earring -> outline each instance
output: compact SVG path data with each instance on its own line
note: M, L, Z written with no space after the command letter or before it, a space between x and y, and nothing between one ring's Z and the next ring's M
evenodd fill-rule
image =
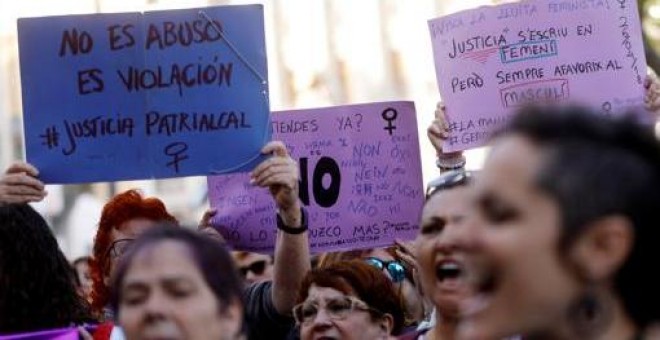
M587 289L569 308L568 315L569 321L575 334L579 338L592 338L605 330L612 320L613 315L611 305L602 294L598 294L597 289Z

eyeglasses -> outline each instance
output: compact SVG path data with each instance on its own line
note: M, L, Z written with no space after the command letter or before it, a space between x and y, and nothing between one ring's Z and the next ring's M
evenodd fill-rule
M264 272L268 263L269 262L265 260L261 260L251 263L250 265L242 267L239 268L240 273L243 277L247 277L248 272L252 272L255 275L262 275Z
M371 312L377 315L383 315L383 313L371 307L365 302L357 298L350 296L341 297L325 300L325 306L322 308L318 301L306 301L298 305L293 308L293 314L295 319L298 324L309 324L315 319L321 309L325 310L329 318L333 320L340 320L345 318L354 311L358 310Z
M430 182L427 186L426 193L426 199L427 199L436 193L443 190L447 190L455 187L468 184L472 180L473 174L471 171L461 170L455 170L444 173L435 179Z
M106 254L106 258L116 259L120 257L127 252L131 245L134 239L130 238L120 239L112 242Z
M367 263L375 267L381 271L385 269L389 274L391 278L392 282L397 283L402 282L406 277L406 270L402 263L398 261L394 260L390 261L385 261L378 258L373 257L369 257L365 259Z

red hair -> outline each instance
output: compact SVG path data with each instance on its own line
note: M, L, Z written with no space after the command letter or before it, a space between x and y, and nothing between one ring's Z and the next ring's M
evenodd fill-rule
M339 262L367 258L368 254L378 248L368 248L366 249L352 250L340 252L329 252L321 255L317 266L320 268L326 267L332 264ZM396 251L398 247L394 246L381 249L391 255L393 259L399 261L404 268L406 277L410 282L411 284L416 285L416 282L412 274L413 270L406 261L402 260Z
M361 300L371 307L382 313L390 314L394 320L392 334L397 335L402 329L404 325L404 307L400 296L390 279L379 270L361 260L352 260L348 261L340 261L329 264L327 266L314 269L307 273L300 287L297 302L302 303L308 296L309 290L313 285L321 287L334 289L348 295L353 295Z
M119 230L119 226L128 221L133 219L144 218L150 220L178 223L175 217L168 213L166 208L162 201L152 197L146 198L138 191L133 189L116 195L109 201L105 204L100 218L99 225L94 241L92 258L89 262L90 274L93 282L91 296L93 310L101 316L103 316L103 309L109 301L109 289L104 282L104 277L109 269L109 262L107 258L107 251L112 241L111 236L112 230Z

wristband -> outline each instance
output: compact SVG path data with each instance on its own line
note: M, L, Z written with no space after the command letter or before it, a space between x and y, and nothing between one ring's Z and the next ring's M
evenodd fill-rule
M466 159L464 155L460 155L459 157L452 157L448 158L438 157L436 161L436 165L439 169L444 170L455 170L460 169L464 167L466 163Z
M288 234L295 235L302 234L308 230L308 218L306 209L301 206L301 226L296 228L285 225L285 224L281 217L279 213L276 214L277 218L277 228L282 231Z

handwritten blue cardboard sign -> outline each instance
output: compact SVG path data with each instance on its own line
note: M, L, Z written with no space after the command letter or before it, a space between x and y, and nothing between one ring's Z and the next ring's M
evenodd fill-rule
M262 160L258 150L270 139L266 57L263 10L261 5L247 5L136 13L100 14L18 19L18 27L27 159L40 169L41 179L48 183L68 183L206 175L248 170Z

